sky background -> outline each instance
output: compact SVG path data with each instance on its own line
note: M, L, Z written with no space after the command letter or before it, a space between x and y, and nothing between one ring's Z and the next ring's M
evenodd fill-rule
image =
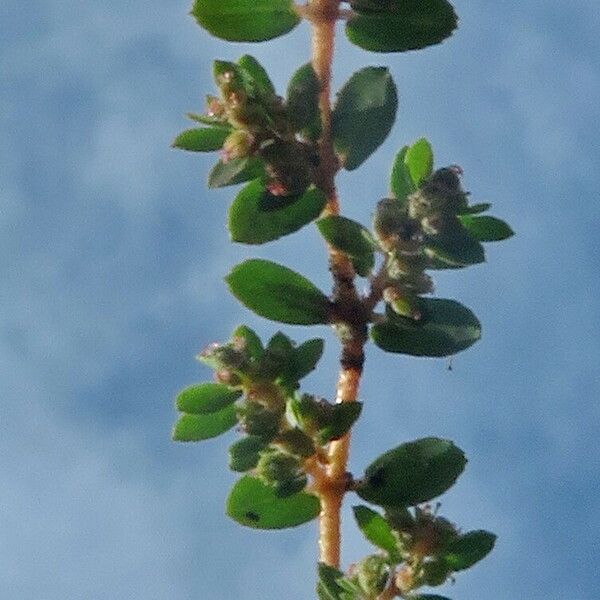
M185 111L203 109L203 94L214 90L209 71L212 58L234 59L249 51L264 62L282 93L291 72L307 60L308 27L264 45L230 44L212 39L188 17L188 0L71 1L39 0L31 5L5 0L0 3L0 387L0 596L12 600L150 600L313 599L316 523L281 532L259 532L239 527L223 515L224 500L235 476L226 469L226 450L235 434L191 446L170 442L174 396L180 388L211 377L192 357L209 342L227 339L234 326L243 322L270 336L279 326L249 315L226 291L222 278L231 266L250 256L269 257L302 272L325 289L329 288L324 249L312 227L262 248L231 245L223 225L233 189L208 192L203 184L214 157L173 152L169 142L186 125ZM442 513L465 529L487 528L500 535L494 554L443 591L454 600L596 600L600 529L599 375L600 345L598 168L600 160L600 11L596 0L455 1L462 28L445 44L418 53L378 55L360 51L339 35L335 79L338 88L358 67L389 64L400 93L399 118L388 140L359 172L340 174L339 187L346 216L369 223L374 203L386 194L391 161L399 147L424 135L433 142L437 165L461 164L473 202L492 201L492 213L511 222L518 235L506 243L488 246L488 264L461 272L436 274L438 296L459 299L475 311L485 327L482 342L455 358L452 373L444 360L409 359L370 348L361 396L366 405L355 435L350 469L358 472L379 453L400 442L431 434L455 440L471 458L465 474L443 500ZM305 389L331 397L335 385L337 343L326 328L283 327L299 342L317 334L327 338L323 370L307 378ZM346 513L343 556L345 565L370 551Z

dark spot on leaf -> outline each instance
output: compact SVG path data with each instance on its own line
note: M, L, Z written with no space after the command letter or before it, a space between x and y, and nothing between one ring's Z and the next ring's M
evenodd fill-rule
M245 514L245 517L249 520L254 522L258 522L260 520L260 516L257 514L251 511L247 511Z

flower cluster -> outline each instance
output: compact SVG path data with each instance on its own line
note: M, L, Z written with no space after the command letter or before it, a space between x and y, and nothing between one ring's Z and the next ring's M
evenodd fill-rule
M185 413L192 405L192 396L196 396L194 407L196 411L200 410L199 404L203 402L206 412L212 410L214 414L223 409L223 402L214 402L217 395L233 406L234 420L243 436L229 448L229 467L236 472L250 472L265 484L271 486L278 497L284 498L300 492L308 485L307 462L324 460L323 448L331 441L343 436L359 416L361 404L332 404L321 398L299 392L300 380L314 369L323 352L323 339L311 339L298 346L282 333L274 334L265 347L252 329L242 326L235 330L230 341L224 344L211 344L197 358L214 369L217 383L200 384L184 390L180 396L187 400L178 402L178 408ZM207 396L212 396L210 405Z
M266 189L274 196L296 196L302 194L313 181L315 168L319 164L315 145L320 131L317 100L319 85L315 74L310 66L303 67L291 82L287 100L277 95L273 86L261 65L254 58L245 55L237 63L215 60L213 72L220 96L208 96L206 115L212 124L229 128L230 132L222 144L221 157L223 163L250 158L259 159L264 166L267 179Z

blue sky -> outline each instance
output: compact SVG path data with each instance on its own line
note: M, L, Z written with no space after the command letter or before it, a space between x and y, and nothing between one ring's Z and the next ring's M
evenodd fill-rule
M248 598L302 600L312 597L316 531L313 524L288 532L264 533L240 528L223 516L223 501L235 477L225 469L228 439L181 447L169 441L176 390L211 375L192 358L208 342L226 338L237 323L246 322L268 336L279 327L249 315L226 292L221 276L247 256L265 256L285 263L328 288L323 246L312 228L260 249L229 245L223 219L232 191L207 192L203 184L213 158L172 152L169 141L185 126L184 112L201 109L203 95L212 90L209 71L212 58L233 58L250 51L267 65L280 90L307 56L308 32L304 26L268 45L231 45L209 38L187 15L187 1L76 2L65 0L40 0L32 7L5 0L0 7L0 375L4 399L0 422L0 592L12 600L172 600ZM389 165L397 148L425 134L434 144L438 165L460 163L474 200L493 202L493 213L510 221L519 235L502 245L488 247L488 265L437 277L437 293L472 306L484 324L484 340L455 359L452 373L443 361L414 360L370 349L362 393L366 410L355 435L351 467L357 472L379 452L399 442L430 434L453 438L471 458L466 473L444 500L442 512L466 529L487 528L500 534L495 554L445 590L454 600L593 600L598 597L594 559L600 550L599 359L598 177L600 126L600 13L596 2L456 0L462 28L443 46L401 56L366 54L339 38L335 79L338 86L359 66L389 64L400 93L399 119L388 141L360 172L340 175L339 186L346 215L368 223L374 203L386 194ZM328 332L288 327L284 330L300 341L318 332L328 341L323 370L307 379L307 389L330 397L335 384L337 343ZM369 550L347 517L344 552L346 565Z

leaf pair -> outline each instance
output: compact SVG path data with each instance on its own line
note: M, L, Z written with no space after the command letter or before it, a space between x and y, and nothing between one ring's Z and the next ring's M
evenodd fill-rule
M457 25L457 18L451 4L445 0L422 0L418 3L407 0L350 0L353 12L346 26L346 32L349 40L361 48L376 52L403 52L422 48L439 43L451 35ZM200 25L216 37L231 41L261 42L284 35L296 27L300 21L300 16L291 0L196 0L191 13Z
M226 279L232 293L239 301L258 315L278 322L301 325L326 324L330 319L330 303L327 297L307 279L292 270L272 262L260 259L251 259L234 267ZM440 357L455 354L467 348L480 339L481 333L480 323L471 311L459 303L451 300L420 298L420 309L422 317L419 321L399 316L388 310L385 321L374 324L371 329L372 340L383 350L417 356Z
M241 391L233 390L224 384L210 383L204 383L187 387L177 396L176 405L178 410L184 413L175 424L172 436L175 441L186 442L195 442L215 437L231 429L238 422L234 403L241 395Z

